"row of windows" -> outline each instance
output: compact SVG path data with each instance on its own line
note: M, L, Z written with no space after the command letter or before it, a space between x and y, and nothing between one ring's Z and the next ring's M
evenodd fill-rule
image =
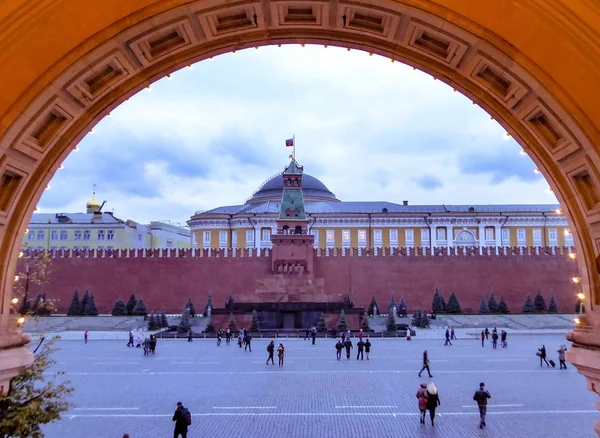
M73 236L74 240L91 240L92 234L92 230L79 230L75 229ZM68 230L51 230L50 235L50 240L68 240ZM114 240L114 230L97 230L96 239L99 240ZM45 240L45 230L33 230L28 232L28 241L39 240Z
M460 241L476 240L475 234L470 231L459 231L453 239ZM533 228L533 245L542 245L542 228ZM228 231L219 231L219 248L228 248ZM332 248L335 243L335 230L326 230L325 234L327 246ZM351 231L346 229L341 232L343 247L349 247L351 240ZM359 247L366 247L367 230L361 229L357 234ZM373 233L374 246L380 246L382 242L383 229L375 229ZM556 228L548 228L549 243L555 245L558 241L558 232ZM398 230L392 228L389 232L390 246L398 246ZM408 246L414 245L414 229L405 229L405 241ZM510 244L510 229L501 229L501 238L503 246ZM523 246L526 242L526 229L517 229L517 243ZM254 230L246 230L246 247L254 247ZM421 244L430 244L430 229L421 229ZM211 235L210 231L203 231L203 248L211 248ZM437 228L436 232L437 241L447 241L446 228ZM489 228L485 230L485 241L495 240L494 229ZM261 242L269 242L271 229L262 229ZM237 247L237 231L232 231L231 247ZM319 230L312 230L316 247L319 242ZM572 235L568 234L565 237L566 244L573 244Z
M50 250L53 251L63 250L65 251L69 249L67 246L50 246ZM91 249L90 246L75 246L71 249L81 251L81 250L85 251ZM95 249L100 250L115 250L114 246L97 246L99 247L95 247ZM46 247L40 246L30 246L29 249L34 250L44 251Z

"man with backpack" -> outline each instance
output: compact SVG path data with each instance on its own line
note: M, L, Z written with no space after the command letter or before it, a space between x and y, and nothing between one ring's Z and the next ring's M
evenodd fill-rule
M188 425L191 425L191 414L188 409L183 406L182 402L177 402L177 407L173 417L173 421L175 422L174 438L178 438L180 434L182 438L187 438Z

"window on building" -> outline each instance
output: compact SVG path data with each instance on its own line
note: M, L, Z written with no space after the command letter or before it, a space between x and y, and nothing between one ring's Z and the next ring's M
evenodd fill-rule
M390 229L389 232L389 236L390 242L396 242L397 244L398 238L398 230L394 229Z
M421 242L423 243L427 243L427 245L430 241L430 230L428 229L421 229Z
M28 240L34 240L35 238L35 231L29 231L28 234Z
M254 243L255 238L254 234L254 230L247 230L246 233L246 248L253 248L255 245L255 241Z
M557 242L558 238L558 233L556 228L550 228L548 231L549 241L555 243Z
M75 251L80 251L81 249L81 247L79 246L74 246L73 249Z
M68 249L67 246L60 246L60 250L62 251L66 251Z
M211 246L211 232L209 231L204 231L203 234L203 248L210 248Z
M227 231L220 231L219 234L219 248L226 248L228 243L228 235Z
M98 251L102 251L106 249L105 248L104 246L98 246L97 249Z
M45 234L44 230L38 230L37 233L37 240L44 240L45 236Z
M168 248L172 248L173 246L173 241L171 240L167 240L166 243L166 247Z
M143 238L143 237L142 233L138 233L137 236L138 241L140 241L141 242Z
M491 228L486 228L485 231L485 240L493 240L494 238L494 230Z
M533 231L533 238L534 242L539 243L541 243L542 237L542 229L540 228L534 228Z
M114 240L114 230L108 230L107 233L107 240L112 240L110 241Z
M83 246L82 249L84 251L88 251L90 250L90 246Z
M509 244L510 242L510 230L508 229L503 228L501 231L501 236L503 245L504 244Z
M342 230L342 241L345 242L350 242L350 230Z
M526 238L526 230L524 229L517 229L517 240L521 243L525 242Z
M374 241L379 242L383 241L382 240L382 230L380 229L375 229L374 232Z
M358 230L358 241L361 242L366 242L366 230Z
M268 241L270 240L271 230L269 229L263 229L262 232L262 241Z
M334 230L326 230L326 244L327 248L333 248L335 245L335 235Z
M437 240L446 240L446 229L444 228L437 228L437 232L436 230L437 236Z
M59 231L57 230L52 230L51 233L51 240L58 240L59 238Z
M105 230L98 230L97 235L97 239L100 240L105 240Z
M91 236L91 230L84 230L83 236L83 240L90 240Z
M108 246L106 247L107 251L113 251L115 249L114 246Z
M319 230L312 230L311 233L314 237L314 247L318 248L319 246Z
M412 229L406 229L405 232L405 239L407 244L413 244L414 242L414 230Z
M68 231L66 230L61 230L60 233L60 240L67 240L68 238Z
M82 238L82 230L75 230L74 233L74 240L81 240Z
M237 238L238 232L236 231L232 231L232 242L231 247L233 248L237 248Z
M55 246L51 246L50 249L52 251L56 251L58 248Z

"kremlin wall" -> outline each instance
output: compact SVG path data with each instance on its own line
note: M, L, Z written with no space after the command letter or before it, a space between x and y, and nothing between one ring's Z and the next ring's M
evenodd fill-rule
M464 313L478 313L481 296L488 298L493 293L498 301L503 297L511 313L520 313L527 295L535 296L539 289L548 303L552 295L560 312L574 312L578 285L570 281L577 276L577 263L568 256L573 243L566 220L557 205L414 205L385 202L342 202L317 179L305 173L294 157L281 173L269 179L243 205L225 206L194 214L188 222L192 249L123 249L94 246L52 249L48 251L52 260L48 284L43 286L30 285L29 297L44 293L56 303L56 313L66 313L75 291L93 293L99 313L109 313L116 300L127 300L132 293L143 300L149 312L181 313L189 297L200 312L211 296L213 322L219 327L231 312L244 321L254 309L260 313L261 326L267 328L298 328L315 325L323 312L329 322L344 308L352 328L357 329L359 318L374 297L383 314L393 298L398 302L403 297L409 311L420 309L430 311L434 290L438 288L446 300L454 291ZM97 221L105 216L96 203L88 207L86 215L70 215L80 221L58 222L52 226L74 228L74 234L90 245L96 237L101 244L110 225ZM79 230L87 220L97 228L96 234ZM53 238L69 233L51 229Z

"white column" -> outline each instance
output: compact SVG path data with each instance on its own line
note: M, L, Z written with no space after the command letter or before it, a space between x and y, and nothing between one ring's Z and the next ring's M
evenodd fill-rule
M485 245L485 226L483 225L479 225L479 236L480 250L479 248L480 256L483 252L483 248Z
M499 224L494 226L495 229L494 232L496 244L496 253L498 256L499 252L499 248L502 246L501 235L501 224L500 226Z
M453 229L452 225L447 225L446 228L447 248L447 254L450 255L450 248L454 246L453 235Z
M260 226L257 226L257 224L253 224L255 225L254 238L255 242L254 243L254 248L260 248L260 238L261 230Z
M437 226L433 225L431 225L430 238L430 247L431 253L433 256L434 252L434 249L437 245Z

